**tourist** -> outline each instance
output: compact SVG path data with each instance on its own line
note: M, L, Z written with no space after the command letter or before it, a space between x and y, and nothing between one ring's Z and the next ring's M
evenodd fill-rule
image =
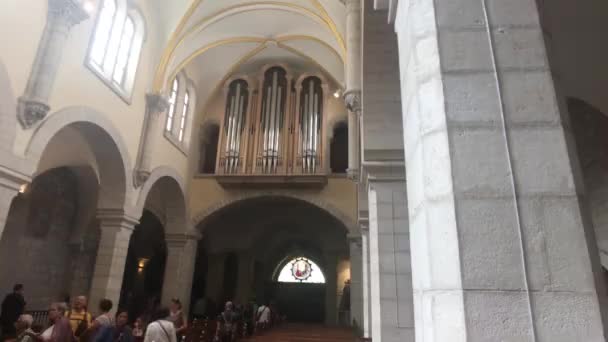
M112 309L113 305L112 301L108 299L102 299L99 303L99 309L101 313L99 316L97 316L93 322L93 326L111 326L113 323L113 318L110 313L111 309Z
M256 331L258 331L267 329L270 325L271 317L271 310L269 306L265 304L263 304L258 307L258 309L256 313Z
M41 335L31 335L37 340L44 342L73 342L75 338L71 329L69 320L65 316L67 309L67 305L64 303L54 303L50 305L48 312L48 317L50 325Z
M152 314L151 319L152 321L147 327L144 339L144 342L177 342L175 329L173 323L167 319L170 313L167 308L160 308Z
M188 326L182 310L182 305L180 300L176 298L172 298L170 306L170 314L168 320L172 322L174 326L176 331L176 335L178 340L184 335L186 331Z
M16 284L13 288L13 292L7 295L1 303L0 323L2 330L2 336L5 338L14 338L16 334L15 326L14 324L23 313L26 303L23 294L24 288L22 284Z
M143 319L140 317L139 317L135 320L134 324L134 328L133 326L132 333L133 337L138 338L142 338L144 335L144 326Z
M127 325L128 321L128 313L126 310L122 310L118 309L116 314L115 325L106 325L100 326L98 331L95 337L94 342L133 342L133 336L131 330L131 328Z
M15 325L17 336L16 342L33 342L33 338L32 336L36 333L31 329L33 322L33 317L28 314L22 314L18 319Z
M219 315L215 338L222 342L231 342L235 341L236 337L238 318L238 313L234 311L234 307L233 302L229 301L225 303L224 311Z
M72 309L66 313L66 317L69 319L71 328L74 334L79 339L89 327L91 323L92 319L91 315L87 310L87 298L84 296L79 296L74 299L72 306Z

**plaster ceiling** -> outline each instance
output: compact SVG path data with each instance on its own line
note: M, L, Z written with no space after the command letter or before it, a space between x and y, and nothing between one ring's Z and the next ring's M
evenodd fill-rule
M167 85L182 68L197 86L197 104L204 105L225 80L236 73L245 73L257 70L264 64L276 62L284 63L299 69L321 71L331 82L330 86L341 87L344 82L344 64L345 52L344 37L346 13L343 2L338 0L191 0L189 5L183 0L179 0L173 5L158 6L157 11L166 11L167 15L162 22L165 27L174 26L173 34L169 36L156 74L154 87L156 91L165 91ZM181 13L181 17L177 20L176 13Z

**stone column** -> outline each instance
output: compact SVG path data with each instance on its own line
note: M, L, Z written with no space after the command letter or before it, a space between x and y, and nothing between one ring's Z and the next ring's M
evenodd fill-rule
M13 199L18 193L22 185L30 183L30 178L1 166L0 166L0 240L2 236L10 210Z
M363 294L362 303L363 319L362 332L363 338L371 338L371 310L370 297L371 293L370 284L369 250L369 231L367 225L361 226L362 234L361 238L362 260L362 296Z
M324 256L326 261L325 266L326 293L325 298L325 324L329 326L333 326L337 324L338 313L337 306L338 287L337 280L337 270L338 258L336 254L329 253Z
M581 211L581 184L572 147L568 145L558 99L549 68L536 1L426 1L400 2L396 22L400 52L403 113L416 330L416 341L519 341L523 342L574 341L600 342L605 340L594 276L601 274L591 252L593 242L586 239L589 219Z
M365 165L368 180L369 234L371 309L372 340L387 342L414 342L414 330L411 267L409 239L407 217L406 193L403 170L403 163L395 163L392 168L388 165L382 165L374 168Z
M210 254L208 257L208 265L206 293L206 297L213 300L219 308L221 304L223 308L223 303L218 302L223 299L221 297L224 278L224 270L226 255L224 254Z
M162 302L167 306L172 298L177 298L182 302L183 308L183 312L188 315L191 298L191 294L192 284L197 253L198 237L180 234L172 234L166 236L167 254L163 284L162 297Z
M163 95L151 93L146 95L146 107L144 121L142 126L141 137L134 172L134 183L136 187L142 186L151 174L151 165L152 151L156 145L154 141L161 136L164 129L163 114L167 109L169 105L168 101Z
M130 238L135 226L139 221L119 210L100 210L98 213L101 235L97 251L90 293L90 307L93 312L97 312L97 306L99 301L104 298L109 299L113 302L115 310L119 302L126 260Z
M347 62L345 66L346 90L344 94L344 98L348 111L349 109L348 124L349 162L347 171L349 178L356 180L359 178L359 166L360 162L359 143L359 124L361 112L361 19L362 13L361 0L346 0L346 20Z
M238 257L238 274L237 283L236 302L243 304L247 303L251 295L252 283L252 278L253 258L250 254L246 253L241 253Z
M350 260L350 273L351 277L350 279L351 283L350 288L350 323L362 330L363 328L363 299L362 276L362 239L360 235L355 236L349 236Z
M70 30L75 25L88 18L88 14L76 0L48 0L47 22L42 35L24 94L18 100L18 119L23 128L28 128L40 121L47 115L50 109L48 102L61 61Z

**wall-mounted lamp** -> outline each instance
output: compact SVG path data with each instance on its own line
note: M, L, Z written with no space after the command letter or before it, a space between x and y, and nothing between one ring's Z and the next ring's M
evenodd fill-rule
M149 260L150 259L144 258L139 258L138 261L138 272L143 272Z
M94 2L91 0L83 0L82 3L82 7L88 14L92 14L94 12L95 8Z
M340 90L336 90L333 95L335 98L339 98L341 94Z
M20 186L19 191L20 194L24 194L27 190L29 186L29 183L25 183Z

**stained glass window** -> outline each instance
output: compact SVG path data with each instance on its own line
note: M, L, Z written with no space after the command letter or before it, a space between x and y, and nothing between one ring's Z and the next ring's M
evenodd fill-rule
M321 270L316 263L309 259L304 257L297 257L286 264L281 270L277 281L287 283L325 283L325 278Z

